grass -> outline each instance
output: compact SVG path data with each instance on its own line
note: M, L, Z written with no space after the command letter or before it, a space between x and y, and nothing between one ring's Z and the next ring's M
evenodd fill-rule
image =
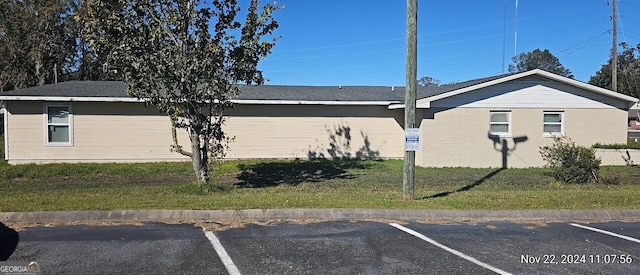
M191 163L115 164L96 164L0 165L0 211L97 210L140 209L256 209L279 208L393 208L416 209L625 209L640 208L640 166L602 167L602 177L609 178L609 185L591 183L578 185L556 183L545 168L516 169L416 168L415 201L402 201L402 161L330 161L324 160L302 161L270 161L228 161L216 166L211 173L217 192L207 192L194 183Z
M0 135L0 165L6 164L6 160L4 159L5 157L4 152L5 154L4 145L4 135Z

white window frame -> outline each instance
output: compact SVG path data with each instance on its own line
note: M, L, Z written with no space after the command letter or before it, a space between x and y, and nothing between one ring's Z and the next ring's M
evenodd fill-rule
M542 119L543 127L543 137L551 137L549 138L556 137L560 137L564 136L564 112L558 111L545 111L544 110ZM555 122L545 122L544 120L544 116L548 114L555 114L560 115L560 121L559 123ZM560 132L545 132L544 130L544 126L548 124L551 125L560 125Z
M511 111L507 111L501 110L502 111L495 110L497 111L490 111L489 116L489 133L491 136L506 137L511 137L512 126ZM491 118L493 114L506 114L507 116L507 122L493 122L492 123ZM492 132L491 130L491 126L494 125L504 125L506 124L508 128L508 132Z
M73 125L73 109L71 104L61 104L57 103L55 104L44 104L43 112L44 128L44 141L46 146L73 146L73 132L74 134ZM68 126L68 130L69 142L49 142L49 125L64 125ZM61 107L68 108L69 115L68 116L68 124L52 124L48 122L49 110L50 107Z

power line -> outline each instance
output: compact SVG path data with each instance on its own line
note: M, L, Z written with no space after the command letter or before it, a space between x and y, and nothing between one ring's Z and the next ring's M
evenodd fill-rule
M618 21L620 25L621 33L622 33L624 42L626 43L626 39L624 30L621 18L620 19L620 15L617 9L616 10L616 15L618 19Z
M394 72L403 71L405 68L399 68L395 69L376 70L368 71L363 71L350 73L328 74L305 75L303 76L291 76L279 77L279 79L296 79L307 78L330 77L344 76L363 75L381 73ZM419 67L422 69L430 69L446 67L460 65L465 65L479 63L502 60L499 58L493 58L491 59L486 59L463 62L450 63L437 65L423 66Z
M280 57L276 54L291 52L315 51L327 49L346 48L352 47L367 48L363 46L399 41L406 38L395 38L391 39L387 39L356 43L336 45L331 45L323 47L314 47L294 49L278 51L274 51L274 55L271 55L267 60L285 60L306 59L362 55L369 55L404 50L404 47L381 49L377 50L363 51L356 49L352 52L348 53L341 53L312 55L304 55L289 57ZM387 69L328 74L319 74L296 76L290 76L278 77L278 79L311 78L345 76L362 75L402 71L403 69L400 68ZM593 42L608 33L610 29L570 47L561 50L555 53L564 54L560 57L565 57L586 48L599 47L603 45L593 45ZM420 69L430 69L454 66L459 66L476 63L489 62L500 60L500 58L494 58L490 59L475 60L460 62L449 63L427 66L421 66ZM445 41L444 42L425 44L419 44L419 48L442 45L461 43L497 37L502 35L490 35L486 36L465 39ZM430 33L417 36L424 37L480 29L490 26L499 25L497 24L487 24L487 25L464 28L440 32ZM624 37L636 38L627 32ZM335 68L322 67L322 70L330 70ZM580 24L576 20L570 24ZM557 14L562 12L555 12L551 14ZM525 18L523 21L529 20L530 18ZM542 17L543 16L536 16L532 18ZM504 68L504 59L502 62ZM269 74L274 72L265 72ZM456 57L461 55L453 55Z
M318 58L335 57L374 54L386 52L405 50L404 46L403 48L399 48L381 49L382 50L367 51L363 52L363 51L344 53L337 54L315 55L300 56L286 57L273 57L271 58L267 57L268 60L282 60L305 59ZM442 42L426 44L422 44L417 48L423 48L433 46L437 46L467 42L481 40L491 38L499 37L501 35L491 35L489 36L485 36L473 38L455 40L451 41Z
M633 4L629 3L626 1L618 1L618 2L628 6L640 9L640 6Z
M400 41L406 39L403 37L401 38L395 38L383 40L370 41L366 42L346 44L342 44L320 47L299 48L297 49L283 50L273 51L273 53L298 52L301 51L310 51L341 48L360 46L385 43L395 41ZM447 31L438 32L419 35L416 37L420 38L445 34L447 34L464 31L478 29L495 25L496 24L490 24L478 26Z
M284 50L275 50L271 53L297 52L300 51L308 51L330 49L350 47L385 43L395 41L403 41L406 37L399 37L387 39L370 41L357 43L341 44L318 47L301 48ZM459 32L479 29L489 27L491 27L502 24L502 22L498 23L495 23L457 29L452 30L430 33L424 34L420 34L416 37L421 38L431 36L454 33ZM551 13L545 14L523 18L518 18L519 21L526 21L533 20L537 18L545 17L565 13L570 11L558 11ZM512 23L515 21L510 21L507 23ZM576 22L572 22L575 24Z
M558 51L556 52L559 53L568 52L563 57L571 54L575 52L584 48L597 39L606 34L609 33L609 30L606 31L601 33L595 36L568 48Z
M637 23L640 23L640 21L638 20L636 20L632 17L628 17L624 15L620 15L620 17L625 18L625 20L629 20Z

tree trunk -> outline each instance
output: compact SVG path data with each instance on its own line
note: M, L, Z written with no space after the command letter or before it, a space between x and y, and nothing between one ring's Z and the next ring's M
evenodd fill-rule
M42 71L43 66L44 66L40 58L40 56L39 54L35 61L35 75L37 79L37 86L41 86L45 83Z
M197 181L201 185L208 183L209 180L207 150L206 146L201 139L199 134L195 131L191 131L190 136L191 143L192 147L192 153L191 157L193 166Z

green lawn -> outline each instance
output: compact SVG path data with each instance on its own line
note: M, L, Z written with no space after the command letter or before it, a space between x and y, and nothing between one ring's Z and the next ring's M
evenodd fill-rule
M391 208L426 209L640 209L640 166L603 167L601 177L614 184L562 184L554 181L543 168L519 169L423 168L416 168L416 201L402 201L402 161L393 160L387 161L271 161L229 161L215 167L212 176L221 191L207 192L193 184L191 163L104 164L0 165L0 211L86 210L151 209L256 209L279 208Z
M4 147L4 136L2 135L0 135L0 165L6 164L6 162L4 158L5 157L4 152L5 154Z

